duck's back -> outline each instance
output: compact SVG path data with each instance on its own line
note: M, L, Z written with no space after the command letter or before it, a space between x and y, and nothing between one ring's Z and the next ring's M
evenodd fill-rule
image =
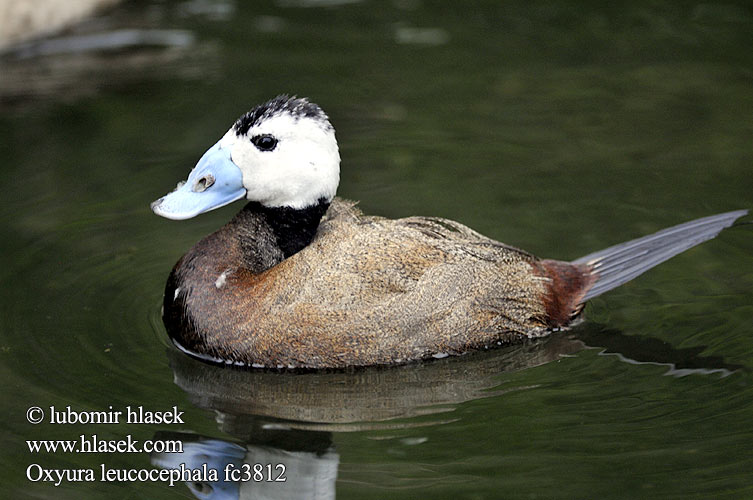
M489 239L460 224L443 219L414 217L396 220L363 216L349 201L334 200L311 243L301 251L257 274L241 266L243 250L236 220L198 243L175 267L166 292L165 313L173 338L186 349L215 359L263 366L332 367L397 363L415 359L451 354L546 333L547 315L544 300L547 280L540 276L540 261L524 252ZM273 253L263 257L273 262L283 257Z

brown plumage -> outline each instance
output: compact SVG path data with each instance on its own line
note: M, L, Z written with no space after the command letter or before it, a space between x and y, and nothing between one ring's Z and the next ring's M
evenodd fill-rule
M442 219L414 217L396 220L364 216L349 202L335 199L311 244L287 259L274 254L272 240L255 213L245 209L226 226L198 243L176 266L166 292L165 311L178 342L187 349L216 359L264 366L331 367L397 363L460 352L543 335L552 324L546 307L556 307L556 302L545 298L552 293L545 266L530 254L489 239L460 224ZM246 269L244 252L264 257L266 269L256 274ZM245 234L250 226L259 237L254 249L238 235ZM559 314L569 318L572 311Z
M540 337L570 324L584 306L583 297L598 277L590 265L539 259L528 253L485 237L463 225L446 219L415 217L393 220L362 215L353 203L335 198L311 243L285 260L274 242L274 237L263 216L250 204L223 228L200 241L177 264L168 281L165 297L165 322L175 342L189 352L212 360L253 366L311 368L359 366L396 363L454 354Z
M678 253L711 238L747 212L743 210L699 219L571 261L541 260L525 252L490 239L457 222L438 218L415 217L393 220L363 215L351 202L333 198L339 179L339 155L332 125L319 107L303 99L280 96L242 116L221 140L203 156L184 184L151 205L156 214L182 220L241 198L251 201L232 221L194 246L176 265L168 280L164 302L164 322L171 337L180 348L198 357L224 363L264 367L327 368L403 363L420 359L438 357L540 337L572 323L587 300L608 291Z

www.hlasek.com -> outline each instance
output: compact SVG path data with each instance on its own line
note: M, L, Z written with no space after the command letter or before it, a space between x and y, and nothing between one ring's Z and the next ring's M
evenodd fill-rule
M183 442L179 440L145 440L142 445L130 435L126 435L125 439L115 440L102 440L95 434L90 435L79 435L77 440L26 440L29 452L34 453L44 452L51 453L140 453L183 453Z
M243 464L238 467L231 463L219 470L209 467L206 463L196 468L188 468L183 462L173 469L113 469L102 463L94 468L64 469L47 468L37 463L31 463L26 470L26 478L32 482L49 482L58 486L64 482L166 482L170 487L180 482L250 481L285 482L285 464ZM32 424L46 423L59 425L80 424L183 424L183 413L175 405L169 411L153 411L138 407L127 406L122 410L114 410L111 405L107 411L77 411L68 406L60 410L51 405L46 411L36 405L27 409L27 421ZM123 439L103 440L96 434L81 434L74 440L26 440L28 450L30 454L49 453L163 453L174 454L183 453L183 442L179 440L147 440L142 442L128 435Z

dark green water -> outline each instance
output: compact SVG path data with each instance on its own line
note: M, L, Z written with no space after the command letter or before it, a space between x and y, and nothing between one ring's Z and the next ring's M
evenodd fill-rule
M100 469L152 470L162 461L189 462L190 453L164 458L142 453L30 453L28 439L149 439L218 440L234 443L235 463L286 463L288 483L243 483L239 495L278 498L342 498L752 498L753 487L753 225L736 227L595 301L588 307L586 324L537 344L390 370L302 375L240 372L202 365L170 350L160 318L162 290L171 266L193 243L231 218L238 204L181 223L154 217L147 204L171 189L244 110L281 92L309 96L328 112L338 132L343 162L339 195L360 200L365 212L388 216L437 215L459 220L490 236L546 257L568 259L690 219L753 205L753 12L748 3L645 2L571 7L545 2L358 2L311 7L303 0L268 2L127 2L77 32L138 28L182 30L194 36L191 46L157 46L0 60L0 167L2 174L0 300L0 377L3 393L0 475L7 498L193 498L187 486L156 481L101 482ZM128 405L154 411L183 410L183 424L29 424L26 414L31 406L86 411L124 410ZM51 470L95 469L95 481L52 483L27 479L30 464Z

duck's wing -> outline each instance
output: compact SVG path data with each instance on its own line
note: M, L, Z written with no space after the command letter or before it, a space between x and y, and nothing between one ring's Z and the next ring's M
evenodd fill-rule
M364 215L357 207L357 202L340 198L335 198L332 203L320 226L320 233L326 233L330 228L332 223L353 223L358 225L381 224L385 225L386 229L395 228L406 229L404 237L410 239L421 235L429 238L454 242L462 247L475 248L504 249L531 259L536 259L533 255L518 248L500 242L487 237L465 225L453 220L438 217L414 216L391 220L381 217Z
M275 300L264 299L264 321L279 324L278 333L287 337L294 331L295 342L307 342L307 351L316 350L318 359L331 353L328 364L380 364L464 351L530 336L541 336L546 328L544 306L541 298L545 291L545 279L535 274L534 258L524 252L506 247L452 222L418 218L391 220L378 217L332 217L308 247L264 273L274 288L269 295Z

